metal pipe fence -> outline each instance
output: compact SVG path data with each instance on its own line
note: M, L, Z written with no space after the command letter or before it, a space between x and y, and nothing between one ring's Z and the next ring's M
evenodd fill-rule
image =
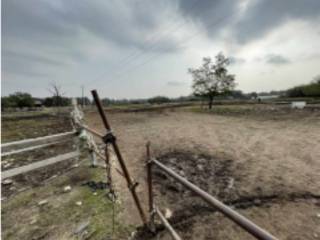
M155 211L156 213L159 217L162 223L163 223L165 227L169 232L171 236L174 240L182 240L182 238L181 238L170 224L163 214L161 212L157 207L155 207Z
M147 219L135 190L137 183L132 180L126 165L116 141L116 137L112 133L110 125L104 111L99 97L96 91L93 89L92 94L100 116L106 130L106 134L104 135L93 129L85 125L81 125L82 128L101 139L106 144L105 153L104 155L95 149L94 150L100 158L104 160L106 164L108 178L111 182L111 166L109 156L109 149L107 146L111 145L114 154L118 160L121 170L115 168L120 175L126 179L130 191L134 200L134 201L143 223L148 226L151 231L155 231L155 215L157 215L174 240L181 240L181 238L173 228L161 212L158 207L155 206L153 197L152 174L152 167L155 166L162 170L178 182L196 194L205 201L253 236L258 239L263 240L274 240L278 239L251 221L223 203L183 177L179 175L169 168L157 160L151 157L150 148L150 143L147 143L146 149L147 161L146 161L148 193L148 213L149 218Z
M226 205L215 198L194 184L190 182L185 178L179 175L169 168L155 159L150 159L149 164L153 164L169 175L184 186L190 190L195 193L201 198L216 209L245 230L253 236L261 240L276 240L277 238L272 235L265 230L261 228L251 221ZM149 188L152 192L152 182L147 181L149 182Z

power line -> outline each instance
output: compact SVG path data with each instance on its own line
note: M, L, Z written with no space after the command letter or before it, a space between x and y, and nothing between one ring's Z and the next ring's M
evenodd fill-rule
M132 68L129 68L129 70L120 72L118 74L114 75L114 77L118 77L133 71L134 70L138 68L143 66L149 62L153 59L159 56L160 55L162 55L162 52L160 52L156 54L151 56L150 58L147 58L147 60L139 64ZM226 19L234 15L235 12L236 14L236 11L233 12L233 13L227 16L225 16L221 17L218 21L213 22L206 27L209 28L219 24ZM199 30L197 30L185 40L180 43L183 43L187 42L199 36Z
M146 61L142 62L139 64L128 69L129 70L124 71L120 69L116 70L115 71L114 69L112 74L116 77L121 76L126 73L131 72L137 68L143 66L156 57L162 54L162 52L159 52L154 55L151 55L151 57L146 59ZM168 36L173 33L180 29L181 27L188 23L188 22L185 21L181 23L173 28L174 31L167 31L165 35L161 35L163 36L161 37ZM127 58L123 59L124 61L128 60L131 55L131 59L135 56L135 60L140 56L147 54L146 51L145 52L131 53ZM145 49L152 50L153 48L153 50L157 48L157 41L152 41L154 42ZM97 77L91 81L91 83L95 82L101 78L109 72L105 71ZM197 34L193 34L186 40L181 42L181 43L186 42L192 39L197 36ZM218 22L212 22L214 23L208 25L207 27L211 27L216 24L220 22L221 22L221 18ZM192 7L196 6L198 2L199 1L195 1L191 6ZM222 20L225 20L223 19L229 16L225 16ZM233 13L229 15L230 16L234 15L233 14ZM197 30L194 32L196 33L199 31ZM129 61L128 63L132 62L133 61ZM145 41L145 43L147 42L149 41ZM158 39L160 39L159 36ZM118 62L121 63L121 62L122 61Z
M126 57L121 59L116 65L118 65L131 62L137 58L144 55L148 53L147 51L154 50L154 48L158 43L160 39L168 36L174 32L175 32L188 23L184 20L177 25L171 24L172 28L165 30L167 31L160 32L160 37L155 34L153 35L151 39L145 40L142 44L148 46L143 50L145 51L139 50L134 51ZM101 74L93 80L92 79L91 83L96 81L103 77L107 72L104 72ZM188 8L193 8L198 2L199 1L195 0L191 6ZM174 18L178 20L178 17ZM152 44L148 44L149 41ZM162 33L167 33L163 35ZM121 65L120 68L122 67Z
M144 52L140 50L137 50L133 52L123 59L119 61L117 65L133 58L133 57L137 57L142 54L147 50L151 50L156 43L164 36L157 37L157 33L155 33L151 38L144 41L143 41L142 45L146 45L147 46L144 50ZM159 36L160 35L163 33L168 33L164 35L165 37L166 36L172 32L171 30L175 31L175 30L180 28L181 27L185 24L186 24L183 19L182 21L179 25L174 28L170 28L170 29L163 32L160 32ZM190 7L189 7L190 9L194 7L197 3L199 1L195 0L194 1ZM173 21L175 22L170 26L174 27L174 24L178 22L177 21ZM172 19L179 20L180 20L179 17L176 17ZM150 42L151 44L148 43Z

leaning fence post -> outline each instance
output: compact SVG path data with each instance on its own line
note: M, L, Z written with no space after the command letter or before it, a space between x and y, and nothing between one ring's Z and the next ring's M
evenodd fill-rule
M129 172L127 168L124 160L120 152L120 150L117 144L116 139L112 132L109 124L103 109L100 99L96 90L92 90L91 92L101 118L105 127L107 131L106 135L103 137L103 141L107 144L111 144L122 169L124 176L126 179L128 186L133 198L143 223L147 225L147 222L146 217L142 208L141 203L135 190L135 189L138 184L137 182L134 183L131 179Z
M107 181L110 185L111 186L112 186L112 182L111 169L111 165L110 156L108 148L108 145L106 145L105 148L105 159L106 169L107 177Z
M147 142L146 147L146 152L147 156L146 160L147 176L148 189L149 205L149 227L152 232L156 231L155 230L154 217L155 212L153 200L153 195L152 176L152 165L150 151L150 142Z

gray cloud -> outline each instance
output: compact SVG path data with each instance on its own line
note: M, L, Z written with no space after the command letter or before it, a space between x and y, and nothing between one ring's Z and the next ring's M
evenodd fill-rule
M229 57L230 65L238 65L243 64L247 61L243 58L235 57L230 56L232 57Z
M313 22L320 18L320 0L250 0L246 11L241 15L240 6L245 1L233 0L163 0L158 1L138 0L133 1L129 0L106 1L102 0L27 0L7 0L2 2L2 55L3 87L5 93L23 89L27 91L33 91L35 85L38 89L45 89L48 81L58 81L65 86L70 86L69 91L75 93L74 86L86 83L91 84L91 80L100 75L104 80L98 79L94 84L100 81L101 85L112 82L114 88L119 90L107 90L110 94L119 95L124 94L123 86L127 86L128 90L127 94L141 94L152 93L146 86L153 89L154 93L158 95L159 85L173 94L180 89L187 89L187 84L182 83L190 76L181 75L183 71L194 64L192 54L199 52L205 52L204 46L192 45L185 51L181 51L181 43L193 37L195 26L199 31L195 34L200 36L207 35L206 43L212 42L212 47L219 46L225 51L230 42L235 43L241 43L237 51L248 46L251 41L261 39L270 31L277 28L283 23L297 19ZM137 71L129 77L114 78L110 73L123 72L127 70L157 54L161 54L166 57L152 59L150 68L144 66L143 71ZM271 64L284 64L289 62L288 58L278 55L270 55L260 59ZM143 58L134 57L125 63L118 61L131 55L133 51L146 53ZM145 82L141 89L132 83L141 83L146 75L151 76L152 84ZM230 63L240 65L246 62L244 58L232 57ZM160 75L165 71L172 71L173 78L164 78ZM178 67L173 70L171 62L179 62ZM242 54L233 52L233 48L227 54ZM189 31L190 20L194 23ZM181 78L182 82L173 80ZM314 61L319 58L315 54ZM310 39L311 43L318 40ZM156 61L162 61L160 66ZM260 55L264 56L265 50ZM297 36L287 36L293 38Z
M282 0L259 0L250 2L247 10L243 16L234 27L234 34L237 40L242 43L263 37L265 34L281 25L282 24L290 20L297 20L295 19L306 20L315 19L320 17L320 0L303 0L305 1L297 0L284 1Z
M80 70L87 73L90 78L93 74L100 75L93 70L103 64L109 66L117 62L121 55L129 56L129 51L137 50L153 53L160 53L177 52L180 48L176 41L169 34L164 37L158 34L167 10L173 8L171 0L166 0L154 2L142 0L138 1L112 1L96 0L92 1L78 0L54 0L44 0L40 1L34 0L11 0L2 2L2 68L5 76L3 86L5 90L8 83L12 84L10 75L23 81L25 76L33 77L32 82L42 86L47 84L44 79L65 81L67 77L73 77L77 83L87 76L76 77ZM102 62L96 62L98 58L103 59ZM155 41L156 47L151 46Z
M6 61L13 61L13 62L17 61L21 61L25 63L35 62L36 63L48 65L59 66L63 65L63 62L61 61L54 60L46 57L29 54L20 53L8 50L5 50L1 52L2 56L5 56Z
M155 31L161 22L161 12L164 8L167 1L160 2L140 1L136 3L129 1L78 1L74 0L62 1L53 1L45 0L41 1L31 0L27 1L15 0L3 1L2 11L3 19L2 33L5 42L13 38L21 37L26 40L33 41L40 45L62 45L65 41L69 43L77 39L83 31L88 33L96 37L119 46L129 47L133 47L141 49L150 48L145 40L147 39L151 32ZM166 39L157 38L160 48L155 49L159 51L172 51L176 49L176 44L172 39L164 38Z
M224 26L233 21L235 13L239 6L239 1L235 0L227 0L229 1L221 0L203 0L199 1L191 0L179 0L179 8L182 13L185 17L190 19L197 23L199 23L204 26L207 32L210 37L217 37L217 33L220 31L222 26Z
M195 5L193 0L179 0L179 6L183 15L191 19L195 22L199 22L204 26L210 37L219 37L219 31L226 28L232 28L232 34L239 43L245 43L252 40L258 39L262 37L271 30L276 28L285 22L293 19L308 20L320 17L320 0L292 0L288 1L280 0L250 0L246 9L243 15L238 15L242 1L230 0L225 1L221 0L206 0L196 1Z
M172 87L176 87L180 86L185 85L185 83L181 81L169 81L168 80L167 85Z
M266 64L267 63L275 65L281 65L290 63L290 60L287 58L281 55L277 54L270 54L265 57Z

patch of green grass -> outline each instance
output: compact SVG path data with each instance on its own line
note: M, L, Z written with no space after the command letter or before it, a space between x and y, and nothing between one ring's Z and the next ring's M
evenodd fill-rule
M17 208L22 206L26 206L30 204L32 201L34 197L35 193L32 191L26 191L17 195L5 204L2 205L2 213L4 213L7 211L9 211Z
M43 136L66 131L71 130L70 122L67 118L58 116L48 115L40 115L40 119L38 115L32 115L27 118L2 117L2 125L1 129L2 131L1 138L2 142L9 142L23 139Z
M16 195L2 204L2 232L4 239L39 239L43 238L64 239L80 239L74 232L81 223L89 221L89 225L86 229L87 233L86 236L96 240L105 239L112 236L115 239L126 239L133 230L133 226L128 226L121 223L117 217L122 207L117 203L113 204L111 200L107 197L107 190L98 190L96 195L86 186L81 186L81 183L88 180L99 181L105 181L105 172L103 169L80 166L69 173L61 176L52 181L49 185L34 188ZM81 177L78 182L69 183L78 174L84 174L85 178ZM67 185L73 186L71 192L63 193L63 187ZM41 206L37 204L44 199L48 200L48 203ZM75 203L81 201L81 207ZM31 224L34 219L35 223Z

